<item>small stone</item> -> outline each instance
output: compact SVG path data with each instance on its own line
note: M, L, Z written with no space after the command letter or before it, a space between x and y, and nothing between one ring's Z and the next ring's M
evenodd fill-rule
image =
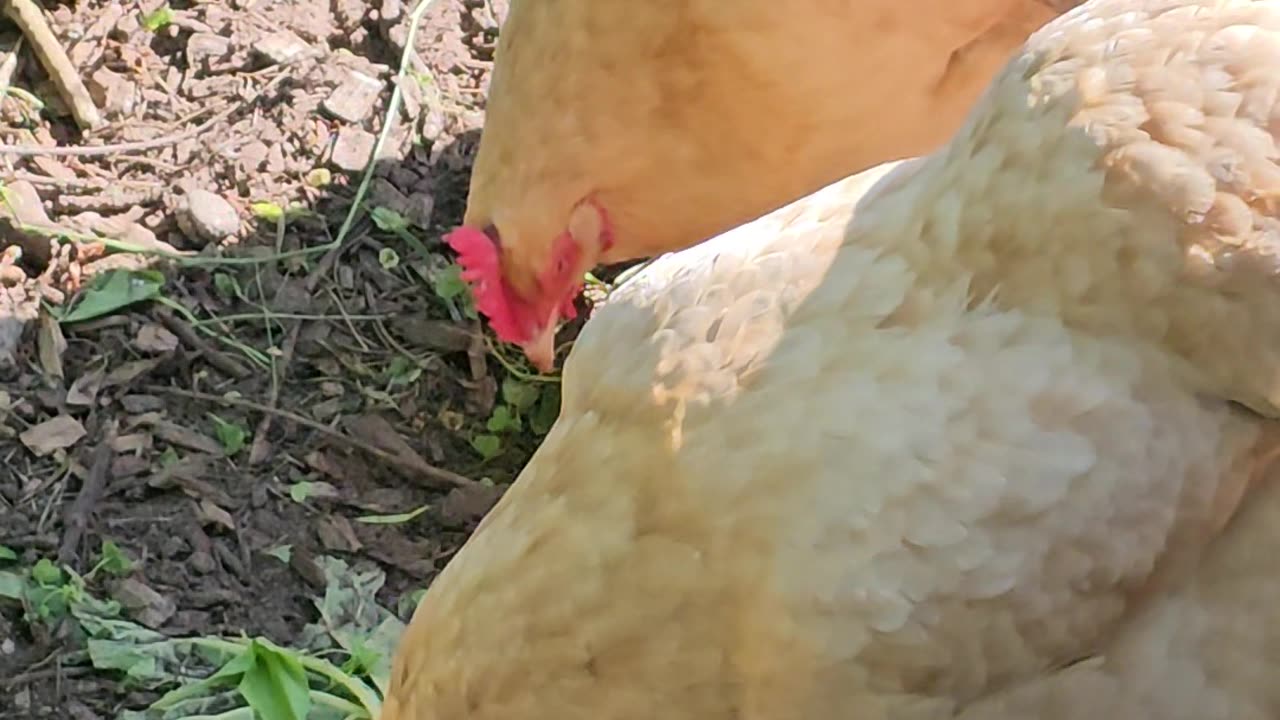
M34 185L24 180L16 180L5 184L5 202L2 207L6 211L12 211L13 217L21 223L29 225L49 226L53 224L45 211L39 194Z
M203 190L197 189L190 192L185 196L177 214L178 226L189 238L206 243L218 242L236 234L240 228L240 219L235 209L222 196Z
M260 170L265 162L270 151L268 146L263 142L255 140L247 143L239 149L239 162L242 172L251 173Z
M197 549L188 559L190 567L200 574L209 574L217 569L217 564L211 553Z
M338 132L331 157L331 162L338 168L346 172L356 173L363 170L369 160L371 152L376 142L374 135L358 128L345 127Z
M188 40L186 55L190 65L207 67L230 56L232 52L231 39L212 33L193 33Z
M176 604L172 599L161 594L149 586L133 578L124 579L116 588L114 595L121 605L131 611L131 615L142 625L154 629L163 625L176 611Z
M188 552L190 547L186 540L176 535L171 535L165 541L161 547L161 553L164 558L174 558Z
M136 101L136 86L125 77L105 67L100 67L91 74L86 85L95 103L107 114L113 116L126 116L133 113Z
M378 98L383 88L383 83L372 77L356 71L348 71L340 85L321 103L321 108L336 119L353 124L358 124L368 117L377 104Z
M434 208L434 195L427 193L417 192L410 195L408 199L409 203L406 216L410 222L421 228L428 228L432 219Z
M381 21L388 24L393 24L399 21L404 11L402 0L382 0L378 13Z
M286 29L261 37L253 47L253 51L273 64L284 64L298 57L309 49L308 44L292 31Z
M409 210L409 199L385 178L378 177L373 179L369 188L369 198L373 207L380 207L393 211L403 217L407 215Z

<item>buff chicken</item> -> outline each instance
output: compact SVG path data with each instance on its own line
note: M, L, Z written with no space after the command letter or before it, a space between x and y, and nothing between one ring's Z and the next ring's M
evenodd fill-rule
M692 248L662 256L622 286L587 324L564 365L562 414L518 479L425 594L398 650L382 720L882 719L1227 720L1279 717L1280 581L1264 575L1280 546L1280 492L1267 480L1280 440L1275 423L1280 320L1276 192L1280 185L1280 0L1091 0L1036 31L991 84L950 141L925 157L882 165L842 180Z

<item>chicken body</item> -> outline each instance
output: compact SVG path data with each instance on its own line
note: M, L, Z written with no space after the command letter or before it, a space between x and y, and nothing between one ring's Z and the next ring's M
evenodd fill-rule
M1198 568L1187 581L1154 598L1117 635L1097 657L1036 678L967 708L960 720L1268 720L1276 717L1280 706L1280 686L1275 682L1280 634L1280 576L1276 573L1275 558L1280 546L1280 486L1273 478L1255 490L1225 531L1206 551Z
M1046 717L1097 718L1126 707L1155 718L1275 717L1280 701L1237 664L1275 662L1274 633L1228 647L1199 631L1244 632L1217 612L1271 596L1273 584L1218 585L1222 576L1256 567L1241 542L1212 544L1276 443L1275 427L1231 401L1274 413L1275 315L1272 178L1278 177L1271 118L1280 115L1280 0L1095 0L1047 25L1003 72L950 144L927 158L884 166L843 181L690 250L661 258L620 289L584 329L565 367L561 417L521 476L423 598L399 653L383 719L737 718L1002 719L1034 706ZM1181 706L1153 694L1185 692L1199 676L1218 703ZM1128 694L1059 701L1118 681L1138 682ZM1141 664L1173 647L1195 653L1161 668Z

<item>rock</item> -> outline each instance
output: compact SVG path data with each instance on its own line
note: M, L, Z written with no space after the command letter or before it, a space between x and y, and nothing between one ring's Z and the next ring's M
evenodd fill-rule
M180 228L189 238L205 243L218 242L236 234L240 228L240 219L235 209L222 196L203 190L197 189L186 193L177 214L177 221Z
M263 36L253 46L253 51L273 64L285 64L297 58L309 49L309 45L291 30L286 29Z
M379 18L383 23L390 24L396 23L400 20L404 13L404 9L402 0L382 0L380 7L378 11Z
M356 173L364 169L369 159L372 150L376 142L376 137L372 134L358 128L346 127L339 130L331 155L331 161L336 167L345 172Z
M230 56L232 52L231 39L210 33L193 33L188 40L186 55L189 64L198 67L207 67Z
M105 67L100 67L91 74L86 85L88 90L96 105L108 116L123 117L133 113L136 105L137 86L125 77Z
M337 88L321 103L322 110L337 119L352 124L358 124L368 117L377 104L378 98L383 88L383 83L372 77L356 71L347 71L344 78Z
M114 596L140 624L153 629L160 627L176 613L176 604L172 599L161 594L149 586L135 579L129 578L124 580L116 587Z
M11 212L14 218L22 224L49 227L53 225L46 212L40 197L34 185L24 180L16 180L5 183L5 203L1 206L7 215Z
M410 207L408 198L395 187L391 182L384 178L376 177L369 185L369 200L372 206L385 208L394 212L403 217L407 215Z
M415 192L408 197L409 205L406 216L410 222L419 227L425 229L429 227L433 215L435 198L431 193Z

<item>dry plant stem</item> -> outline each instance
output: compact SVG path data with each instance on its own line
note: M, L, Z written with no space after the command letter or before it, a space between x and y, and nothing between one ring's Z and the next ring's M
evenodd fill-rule
M103 495L110 475L110 463L112 455L112 449L117 433L117 425L114 419L106 423L103 434L93 454L93 459L86 479L76 499L68 509L64 517L64 534L58 550L58 562L63 565L71 565L88 523L89 516Z
M102 126L102 117L73 65L48 25L41 8L31 0L0 0L4 2L5 14L17 24L33 48L53 83L70 108L76 123L84 130L92 130Z
M363 451L405 472L412 479L420 481L424 486L436 489L443 487L475 487L477 482L460 474L432 465L420 459L413 461L398 456L392 453L354 438L330 427L299 414L248 400L186 390L164 386L149 386L147 391L182 396L190 399L218 403L229 406L240 407L277 416L306 427L349 447Z
M286 380L304 321L299 320L292 323L275 367L275 376L270 392L268 406L274 409L278 408L280 389ZM267 439L276 415L268 413L264 413L255 431L249 458L250 465L259 465L270 458L270 444Z
M238 380L243 380L251 375L252 371L233 358L218 350L205 340L187 323L178 317L171 311L165 308L156 308L157 317L168 330L176 335L182 343L202 354L209 363L219 370Z

